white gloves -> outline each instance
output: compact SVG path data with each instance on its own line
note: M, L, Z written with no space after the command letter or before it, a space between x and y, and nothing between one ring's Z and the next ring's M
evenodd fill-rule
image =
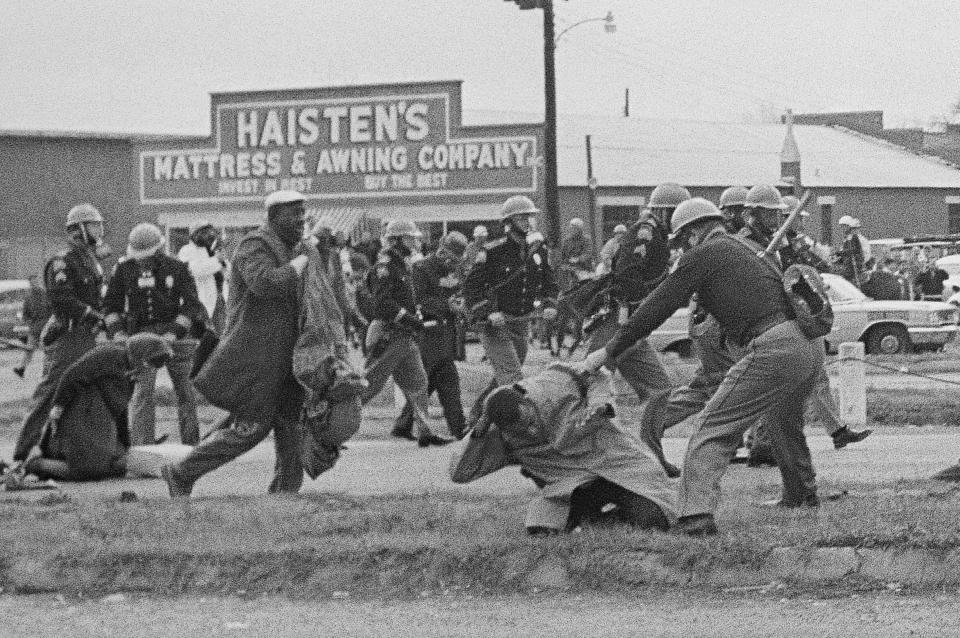
M488 319L491 325L495 327L503 327L506 323L506 318L504 313L498 311L489 314Z
M557 309L552 307L548 307L542 311L542 315L544 320L550 321L554 320L557 316Z

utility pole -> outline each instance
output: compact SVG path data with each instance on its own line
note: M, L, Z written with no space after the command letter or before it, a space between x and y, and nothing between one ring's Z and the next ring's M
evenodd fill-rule
M553 0L541 0L543 13L545 105L544 148L544 203L548 242L558 248L560 240L560 222L558 204L556 135L556 86L555 63L555 42Z
M624 117L629 117L630 113L629 112L629 86L625 90L625 99L623 113Z

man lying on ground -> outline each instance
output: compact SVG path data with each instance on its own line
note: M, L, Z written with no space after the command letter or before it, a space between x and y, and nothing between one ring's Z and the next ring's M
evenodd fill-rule
M644 528L667 530L674 518L675 491L661 465L652 452L619 424L611 401L607 376L602 373L582 374L567 365L557 363L537 375L496 389L488 397L477 425L451 460L450 475L455 483L467 483L510 465L520 465L522 474L532 479L541 490L529 504L525 526L532 535L572 530L582 523L609 520L625 522Z
M22 475L33 474L42 479L52 478L60 480L93 480L123 476L126 472L126 454L130 445L128 425L128 405L139 377L149 368L157 369L165 365L172 356L171 346L159 336L151 333L138 333L123 343L104 343L94 348L68 367L61 378L52 400L52 408L39 445L39 454L29 457L21 469Z

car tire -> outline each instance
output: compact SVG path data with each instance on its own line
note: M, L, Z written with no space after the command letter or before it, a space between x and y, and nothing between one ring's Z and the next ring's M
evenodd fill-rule
M866 350L867 354L886 354L884 355L905 353L911 351L911 344L909 334L903 326L897 325L884 325L873 328L867 338L866 345Z

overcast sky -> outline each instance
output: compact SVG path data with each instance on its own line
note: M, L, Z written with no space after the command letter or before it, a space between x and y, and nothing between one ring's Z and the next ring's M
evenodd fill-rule
M81 0L0 0L0 129L40 129L208 134L210 92L448 79L464 80L464 108L542 112L542 14L499 0L298 0ZM557 0L557 31L580 20L614 13L617 32L605 33L601 22L584 24L567 33L557 46L558 107L561 112L615 114L622 111L625 87L630 89L632 116L739 121L781 111L884 109L887 126L918 124L945 113L960 96L960 3L953 0L779 0L675 1L630 0Z

